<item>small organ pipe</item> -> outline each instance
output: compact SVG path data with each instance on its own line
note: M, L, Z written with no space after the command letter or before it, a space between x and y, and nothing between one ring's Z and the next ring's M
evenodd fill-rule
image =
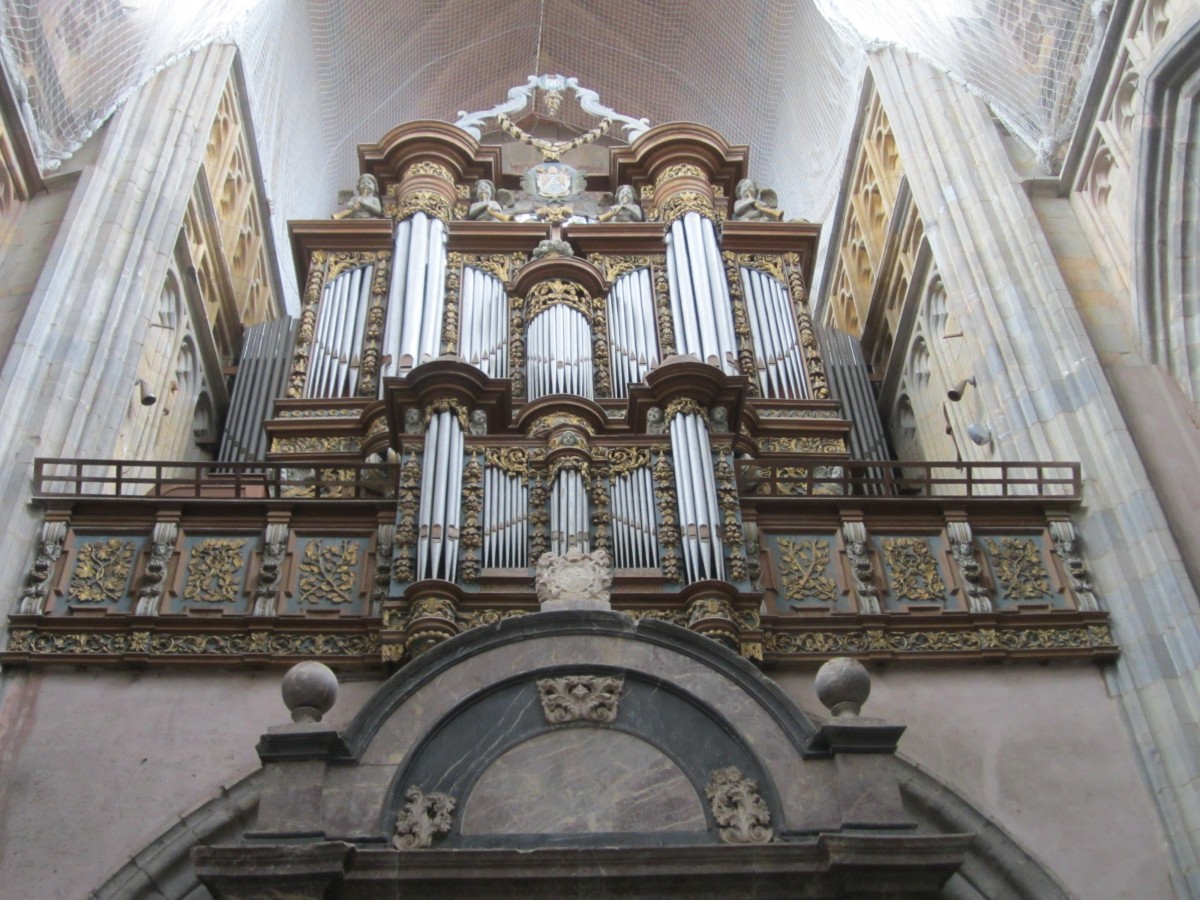
M433 517L433 499L435 467L432 463L438 448L437 436L438 430L438 420L436 416L430 420L425 437L419 504L419 520L417 567L417 579L421 580L429 577L428 570L431 524Z

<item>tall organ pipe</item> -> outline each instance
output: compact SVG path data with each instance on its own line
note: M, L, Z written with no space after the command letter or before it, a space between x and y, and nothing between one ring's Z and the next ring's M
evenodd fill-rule
M551 487L550 508L551 550L556 554L564 554L572 545L587 553L589 546L589 502L583 480L579 472L571 469L563 469L558 472Z
M697 213L688 213L672 224L667 240L668 275L676 334L680 354L690 354L731 374L737 374L736 347L728 290L713 223Z
M425 436L425 453L418 513L419 517L417 575L418 580L429 578L453 580L456 576L461 506L464 437L460 421L453 412L442 410L431 417Z
M688 581L724 578L724 556L719 508L716 494L707 427L697 413L679 413L672 419L670 428L672 452L675 459L675 476L680 509L681 541Z
M758 366L759 389L765 397L798 399L807 396L807 383L793 306L788 288L774 277L754 269L742 267L741 276Z
M528 355L528 387L530 400L556 393L567 393L592 399L594 397L590 322L577 310L562 304L555 304L541 312L530 322L527 335Z
M389 359L381 369L384 376L398 375L419 364L441 355L446 259L446 237L444 223L421 212L417 212L397 225L393 253L394 264L385 322L384 353Z

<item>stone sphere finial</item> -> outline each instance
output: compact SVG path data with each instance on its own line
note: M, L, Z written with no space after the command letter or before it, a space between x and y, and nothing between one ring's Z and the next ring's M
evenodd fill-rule
M284 676L281 687L283 701L291 712L293 723L318 723L336 701L338 690L337 677L331 669L323 664L309 660L295 665Z
M828 661L819 669L815 679L815 687L818 698L830 711L835 718L846 716L857 716L870 693L871 683L870 676L865 667L855 659L847 657L839 657Z

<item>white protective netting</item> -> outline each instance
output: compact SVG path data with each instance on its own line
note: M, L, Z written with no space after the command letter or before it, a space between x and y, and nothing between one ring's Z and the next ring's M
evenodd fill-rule
M1098 26L1084 0L781 0L624 2L589 0L68 0L0 0L5 11L0 48L43 168L50 171L71 154L137 87L174 59L214 39L233 40L240 46L276 236L283 237L285 220L326 215L336 207L337 191L354 185L357 144L375 141L395 125L418 117L453 121L458 111L490 108L532 73L575 76L613 110L657 123L683 119L711 125L732 141L752 146L752 175L777 190L789 216L823 220L835 199L867 50L891 43L918 53L983 97L1006 125L1052 166L1077 118L1078 101ZM295 300L288 261L284 259L284 283ZM286 258L287 240L276 241Z

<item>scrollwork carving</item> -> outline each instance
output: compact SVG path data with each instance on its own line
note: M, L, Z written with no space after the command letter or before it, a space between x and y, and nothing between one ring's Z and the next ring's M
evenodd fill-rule
M670 230L673 223L687 214L693 212L715 223L717 218L715 210L711 199L708 195L698 191L681 191L672 195L657 207L658 216L663 224L664 230Z
M957 566L965 584L968 607L971 612L992 612L993 608L986 588L983 583L982 567L976 557L971 527L968 522L955 521L947 523L947 535L949 542L951 556Z
M236 600L244 559L242 551L248 541L235 539L207 539L197 542L191 549L183 595L186 601L206 603L228 603Z
M1001 538L997 540L990 539L985 542L990 556L997 581L1006 599L1018 601L1045 600L1050 589L1048 576L1036 543L1032 540L1016 538Z
M1062 562L1068 576L1071 589L1076 598L1078 608L1082 610L1095 610L1099 609L1092 584L1088 578L1085 564L1078 550L1078 536L1073 523L1068 520L1051 521L1049 528L1053 543L1053 550Z
M86 603L115 603L123 598L136 548L134 542L113 538L107 541L87 542L80 547L69 587L69 595L72 601Z
M706 795L709 799L714 819L719 827L719 838L723 843L738 844L769 843L774 838L769 808L760 795L756 781L744 777L737 767L731 766L715 771L706 787Z
M879 591L869 553L867 532L864 524L860 522L845 522L842 528L847 556L859 604L859 612L866 614L879 614L881 610L878 598Z
M142 577L142 584L138 591L135 615L153 615L157 613L163 590L167 568L174 553L174 544L179 530L175 522L157 522L154 527L151 539L151 550Z
M352 602L359 558L359 544L356 540L328 541L315 539L307 541L299 569L299 603L318 604L324 603L345 604Z
M396 205L394 215L396 221L401 221L419 212L440 220L444 223L449 223L453 214L453 204L439 192L428 190L418 190L401 197Z
M827 574L830 558L830 545L828 541L820 539L792 540L780 539L778 543L778 555L785 598L789 604L799 604L812 601L833 605L837 598L837 586L835 580Z
M396 818L393 845L399 850L425 849L431 847L435 837L450 832L456 801L450 795L434 792L426 794L416 786L410 786L405 795L405 804Z
M26 585L22 592L18 611L23 614L39 614L43 612L48 592L48 584L57 562L61 556L67 532L67 522L43 522L37 553L26 578Z
M881 542L890 577L892 594L899 600L911 602L944 602L946 587L941 577L935 560L926 541L919 538L887 538Z
M623 678L619 676L581 675L569 675L554 678L540 679L536 682L546 722L550 724L564 724L576 721L585 721L603 724L612 724L617 719L620 694L623 687Z

